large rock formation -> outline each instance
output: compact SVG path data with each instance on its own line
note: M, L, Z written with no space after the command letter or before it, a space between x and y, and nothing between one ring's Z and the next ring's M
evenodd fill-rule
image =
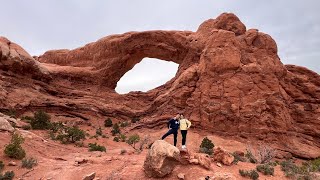
M153 143L153 144L149 150L144 163L144 170L147 176L150 177L163 177L171 173L176 165L178 165L180 160L180 153L179 149L163 140L158 140Z
M215 19L210 19L201 24L196 32L186 31L159 31L131 32L120 35L109 36L74 50L57 50L49 51L36 58L40 61L30 74L37 77L48 74L53 78L49 83L19 76L20 72L26 72L23 68L17 71L13 65L0 65L1 73L0 105L1 109L16 108L21 113L25 111L41 108L53 113L63 112L87 120L93 117L115 117L121 120L139 116L143 120L140 127L152 128L165 123L167 117L181 111L194 122L196 128L229 137L270 143L275 148L292 153L295 157L314 158L320 155L320 76L316 73L302 67L282 64L277 54L277 46L275 42L270 36L255 29L246 30L245 25L233 14L224 13ZM145 93L135 92L124 95L117 94L114 90L119 79L145 57L151 57L174 62L179 64L179 69L175 77L164 85ZM2 53L1 64L8 60L13 62L15 58L6 54L3 59L3 48L8 45L1 45ZM40 69L47 69L50 73L46 73ZM17 73L8 75L6 71ZM28 59L34 61L28 55Z

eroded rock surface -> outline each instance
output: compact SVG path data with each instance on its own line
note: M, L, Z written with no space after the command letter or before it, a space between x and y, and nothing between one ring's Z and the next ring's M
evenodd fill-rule
M0 106L2 110L11 108L16 109L20 113L41 108L52 113L61 113L87 120L94 118L104 119L108 117L126 120L136 117L142 119L137 127L153 128L166 123L167 118L178 112L182 112L191 120L196 128L226 137L256 141L267 143L280 150L292 153L295 157L314 158L320 156L320 75L305 68L292 65L283 65L278 56L276 43L270 36L255 29L247 30L245 26L234 14L225 13L214 19L210 19L201 24L196 32L186 31L159 31L131 32L119 35L108 36L79 48L72 50L55 50L49 51L38 57L33 58L20 47L4 38L0 39L1 54L0 69ZM168 61L172 61L179 64L179 69L175 77L162 86L144 93L136 92L120 95L114 91L117 83L122 76L140 62L145 57L157 58ZM41 77L53 77L49 83ZM30 75L23 78L22 74Z

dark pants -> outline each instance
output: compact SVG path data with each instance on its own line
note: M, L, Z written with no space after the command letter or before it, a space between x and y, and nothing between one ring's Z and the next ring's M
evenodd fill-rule
M162 141L164 139L168 136L172 134L174 135L174 145L175 147L177 143L177 139L178 131L177 129L170 129L167 133L162 136Z
M186 143L187 130L181 130L182 140L182 145L185 145Z

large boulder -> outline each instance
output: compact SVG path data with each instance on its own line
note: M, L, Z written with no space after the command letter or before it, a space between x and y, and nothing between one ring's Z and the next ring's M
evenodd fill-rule
M180 158L180 153L179 149L163 140L158 140L153 143L146 157L144 164L144 170L147 176L150 177L163 177L171 173L176 165L179 164Z
M214 160L222 163L225 165L231 165L234 160L234 156L232 155L228 152L220 147L216 147L218 148L214 149Z
M2 114L1 112L0 115L0 131L6 131L13 132L14 130L14 129L11 124L10 124L8 120L10 117L7 116Z

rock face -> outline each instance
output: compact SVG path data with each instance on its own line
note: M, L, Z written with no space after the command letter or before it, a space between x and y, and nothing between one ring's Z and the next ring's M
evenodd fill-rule
M6 71L10 71L16 74L18 74L31 77L32 78L40 79L44 80L48 80L51 78L50 77L49 73L45 67L41 66L39 62L35 60L22 48L18 45L10 41L6 38L0 36L0 69Z
M165 141L161 140L156 140L153 144L146 157L144 164L144 170L147 176L150 177L163 177L171 173L176 165L179 164L180 156L180 154L179 149L170 144Z
M305 68L292 65L283 65L278 56L276 43L270 36L255 29L246 30L245 26L234 14L224 13L215 19L210 19L202 23L196 32L186 31L159 31L131 32L119 35L108 36L97 41L73 50L57 50L49 51L36 58L40 63L16 46L2 38L1 42L0 85L0 105L1 109L17 108L21 112L32 109L41 108L53 113L62 113L88 120L93 116L117 118L121 120L127 120L133 117L140 117L142 126L148 128L158 127L165 124L168 118L177 112L184 112L185 116L193 121L194 127L227 137L270 143L273 147L291 153L296 157L313 158L320 156L320 75ZM162 86L144 93L134 92L124 95L117 94L114 90L119 79L145 57L157 58L167 61L171 61L179 64L179 68L175 77ZM35 70L30 72L31 77L53 77L49 84L41 78L42 82L17 75L29 72L25 67L30 67ZM7 71L17 73L8 75ZM17 51L22 52L12 56Z

